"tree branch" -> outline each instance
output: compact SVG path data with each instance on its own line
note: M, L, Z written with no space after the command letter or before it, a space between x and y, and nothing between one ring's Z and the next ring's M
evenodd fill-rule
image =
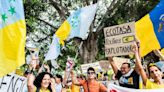
M52 32L45 37L41 39L40 39L37 41L38 43L43 41L47 39L47 38L52 36L55 32L51 31Z
M87 0L85 0L85 1L88 7L89 4L89 1Z
M66 14L65 16L64 8L63 10L59 8L61 7L58 6L58 3L53 0L48 0L52 3L50 3L57 11L61 17L62 20L64 21L66 18Z
M99 1L97 0L93 0L93 4L97 3Z
M100 24L97 28L96 33L97 35L101 33L101 31L105 26L105 22L106 20L107 22L106 17L111 17L114 16L115 13L113 13L115 9L116 10L119 5L122 1L120 0L113 0L111 4L108 8L106 13L104 15L102 19L103 19ZM123 3L127 4L125 3L128 2L128 0L125 1ZM109 12L111 14L108 16Z
M54 29L58 29L56 27L46 21L41 19L37 17L35 17L36 19L46 24L47 25L48 25Z

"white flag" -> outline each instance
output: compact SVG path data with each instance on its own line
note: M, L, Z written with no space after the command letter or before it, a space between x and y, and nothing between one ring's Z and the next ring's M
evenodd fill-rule
M47 54L46 55L45 60L47 61L48 60L52 60L57 58L61 52L60 51L60 47L59 40L56 36L55 34L53 37L53 40L49 48L49 50Z
M56 69L60 67L59 66L55 60L51 60L51 62L52 66Z
M95 14L97 9L97 4L92 4L94 5L87 6L79 9L72 14L71 15L67 20L69 23L70 21L71 27L71 32L69 38L69 39L71 38L78 37L83 39L83 40L87 39L89 32L89 28L91 24L94 19Z

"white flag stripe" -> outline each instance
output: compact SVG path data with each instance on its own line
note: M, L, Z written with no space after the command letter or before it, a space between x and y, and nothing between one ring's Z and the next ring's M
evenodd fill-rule
M60 47L59 40L56 36L55 34L53 37L53 40L51 45L50 45L48 53L47 53L45 58L46 62L47 60L51 60L55 59L59 56L60 52Z
M79 20L81 20L80 27L80 32L79 37L83 39L83 40L87 39L89 32L89 28L91 24L94 19L95 14L97 9L97 4L92 5L88 6L82 8L81 10L81 14L80 15L81 19Z

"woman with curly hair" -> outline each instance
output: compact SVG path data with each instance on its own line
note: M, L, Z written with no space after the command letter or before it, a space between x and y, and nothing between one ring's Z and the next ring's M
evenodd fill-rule
M33 74L30 74L28 77L28 92L56 92L55 89L55 82L52 75L50 73L46 72L42 72L35 78Z

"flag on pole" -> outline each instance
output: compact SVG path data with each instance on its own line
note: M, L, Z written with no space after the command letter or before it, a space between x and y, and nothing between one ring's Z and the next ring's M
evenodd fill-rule
M24 14L23 4L22 0L0 0L0 77L1 77L9 73L14 71L18 66L20 66L25 63L25 46L26 32L26 28Z
M53 38L51 45L50 45L48 53L46 55L45 60L47 61L48 60L52 60L57 58L60 54L60 49L59 38L56 37L56 35L54 35Z
M58 38L60 39L60 43L63 45L64 45L64 41L68 39L70 39L76 37L82 38L83 40L86 39L89 33L88 33L89 31L88 30L94 18L97 8L97 4L92 4L94 5L87 6L79 9L69 16L67 20L64 21L64 22L56 32L57 33L55 33Z
M144 56L153 50L163 48L164 46L164 0L161 0L159 4L148 14L141 19L135 23L136 33L136 34L140 41L140 52L141 56Z

